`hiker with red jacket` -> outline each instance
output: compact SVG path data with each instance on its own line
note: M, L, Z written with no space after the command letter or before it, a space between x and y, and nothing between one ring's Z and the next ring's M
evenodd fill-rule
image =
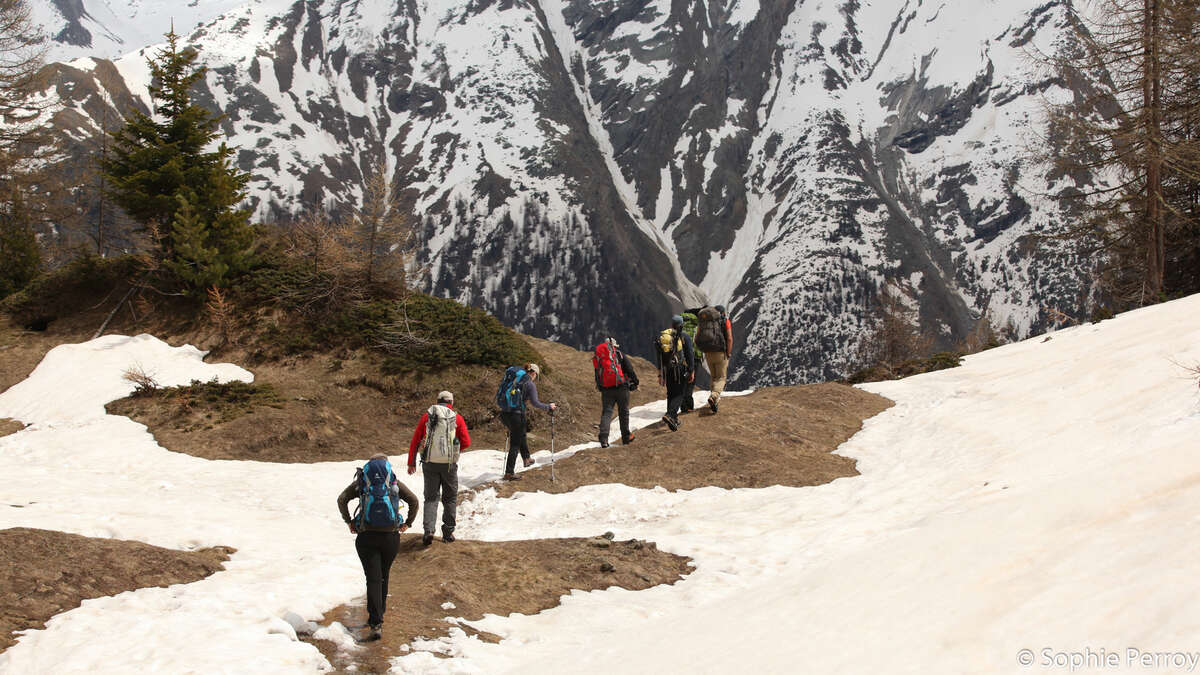
M368 631L363 639L368 641L380 639L388 592L390 568L399 551L399 533L410 529L420 508L416 495L396 478L386 454L375 454L363 467L356 470L355 478L338 496L337 503L339 511L350 532L358 535L354 544L365 574L368 617ZM401 521L399 505L401 498L408 505L407 519ZM357 498L358 504L354 517L349 514L348 502Z
M443 512L442 527L442 536L445 543L455 542L456 510L458 487L457 463L460 451L468 449L471 442L465 420L453 410L454 397L451 391L441 391L438 396L436 403L423 414L414 431L408 454L408 473L412 476L416 471L415 459L419 447L424 481L424 492L423 545L428 546L432 543L436 524L439 494Z
M602 396L602 411L598 437L601 447L609 447L608 439L610 430L614 404L617 408L623 444L627 445L634 441L634 436L629 427L629 394L638 388L639 380L627 355L620 351L616 340L610 337L595 348L593 361L596 386Z
M688 311L697 315L698 320L694 346L704 354L704 359L712 380L708 405L713 413L717 413L719 400L725 387L727 370L733 347L733 340L731 323L722 305L714 307L708 306Z
M497 395L497 403L500 410L500 419L509 431L508 451L505 468L502 480L513 481L521 479L515 472L515 464L518 453L523 457L524 466L529 468L534 462L530 455L526 434L528 429L526 414L526 402L541 410L553 412L557 407L555 403L544 403L539 400L535 381L540 375L541 367L535 363L531 363L522 368L514 366L508 368Z

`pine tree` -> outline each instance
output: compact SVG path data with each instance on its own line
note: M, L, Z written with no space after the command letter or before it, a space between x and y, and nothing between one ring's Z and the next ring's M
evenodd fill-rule
M210 229L194 210L186 197L180 195L178 208L168 236L173 240L175 248L172 256L165 261L165 267L191 288L198 290L220 285L229 269L229 265L221 259L220 251L207 243L211 238Z
M138 222L165 226L161 253L183 280L201 292L210 285L221 285L228 276L246 270L255 233L249 221L250 209L239 208L249 176L235 169L230 162L235 151L222 142L211 150L218 137L217 125L222 118L191 102L191 89L204 76L205 68L193 65L197 57L195 50L181 49L174 31L166 35L167 45L157 57L148 61L152 77L150 93L154 106L154 117L135 110L122 128L114 132L111 153L101 162L110 197ZM208 284L194 285L200 279L208 280Z
M23 288L36 276L40 269L42 261L41 251L22 201L19 197L5 201L0 208L0 299Z

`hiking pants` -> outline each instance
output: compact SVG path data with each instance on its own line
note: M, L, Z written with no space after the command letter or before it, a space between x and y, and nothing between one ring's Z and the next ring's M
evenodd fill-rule
M684 380L677 381L669 378L665 380L667 392L667 415L673 418L677 418L681 405L686 394L688 382Z
M432 534L435 530L439 497L443 509L442 528L443 535L454 532L456 524L456 506L458 487L457 463L422 462L422 470L424 482L423 531Z
M694 395L695 383L694 380L685 384L684 395L680 407L680 412L686 412L694 410Z
M629 399L630 393L628 387L620 386L601 390L602 400L602 413L599 428L599 440L603 443L607 443L611 426L614 404L617 408L620 428L623 441L630 436L629 419Z
M530 455L526 435L526 421L524 413L518 412L500 412L500 418L509 431L509 446L505 469L505 474L511 474L515 472L515 464L518 451L523 459L529 459Z
M399 532L362 532L357 535L355 546L366 577L366 589L368 613L368 623L373 626L382 625L388 594L388 581L390 568L398 552Z
M723 351L719 352L704 352L704 358L712 379L710 400L719 400L725 386L726 380L726 373L729 359Z

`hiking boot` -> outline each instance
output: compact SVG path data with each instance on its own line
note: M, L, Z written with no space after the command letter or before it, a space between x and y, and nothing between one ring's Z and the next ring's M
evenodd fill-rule
M443 542L448 543L454 542L456 539L452 532L443 532Z
M673 417L669 415L664 415L662 420L668 427L673 432L678 430L679 426L679 422L677 417Z
M635 436L632 432L626 437L622 437L622 445L628 445L634 442Z
M529 458L525 458L523 461L523 465L527 468L531 466L535 463L535 459L534 461L531 457Z
M718 410L718 401L714 398L710 398L708 401L708 405L714 415Z
M599 439L600 447L602 448L606 448L610 447L609 443L607 439L608 438L601 438Z
M521 477L513 473L507 473L503 475L501 480L510 481L516 481L521 479Z
M380 623L375 625L369 625L362 638L361 641L366 642L377 641L382 638L382 627Z
M434 538L434 534L430 532L425 532L422 538L422 546L430 546L432 543Z

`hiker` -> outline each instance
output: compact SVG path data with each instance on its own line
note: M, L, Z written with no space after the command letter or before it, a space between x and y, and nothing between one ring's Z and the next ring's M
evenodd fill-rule
M694 397L695 381L694 378L685 385L685 389L679 411L679 414L687 414L694 411ZM698 321L698 316L694 313L699 310L688 310L680 315L683 320L683 332L692 338L694 346L694 343Z
M629 357L619 350L619 346L615 339L610 337L595 347L593 361L596 386L602 396L602 413L599 428L598 439L602 448L609 447L608 439L610 430L614 405L617 407L623 446L634 442L634 436L629 427L629 393L638 389L639 381Z
M416 471L415 459L419 447L424 484L423 545L429 546L433 541L438 509L439 493L443 511L442 526L442 538L445 543L455 542L456 511L458 484L457 462L461 451L467 449L471 442L464 418L453 410L454 398L452 392L443 391L438 394L436 402L421 417L414 431L408 454L408 473L412 476Z
M683 329L683 318L676 314L672 319L671 328L662 331L656 341L659 371L659 385L665 384L667 389L667 412L662 419L672 431L677 431L680 425L678 414L688 383L694 381L695 358L692 340Z
M376 640L380 638L388 591L388 582L390 567L398 552L400 532L407 531L415 520L419 507L418 498L396 477L386 454L374 454L363 467L356 470L354 479L337 498L338 508L351 533L357 534L355 546L365 574L369 631L364 640ZM408 518L402 521L399 505L400 498L408 505ZM359 499L353 519L349 514L348 504L351 499Z
M539 399L535 381L540 375L540 366L534 362L522 368L514 366L508 368L497 395L497 403L500 409L500 417L509 432L509 445L503 480L521 480L515 473L515 461L519 451L525 467L531 466L534 462L530 455L526 435L527 430L526 403L532 404L536 408L552 412L557 408L555 403L542 403Z
M712 380L709 398L707 403L713 413L717 413L719 400L725 387L728 364L731 355L733 342L731 324L723 306L712 307L708 306L691 311L697 315L698 321L695 336L695 347L703 353L705 362Z

